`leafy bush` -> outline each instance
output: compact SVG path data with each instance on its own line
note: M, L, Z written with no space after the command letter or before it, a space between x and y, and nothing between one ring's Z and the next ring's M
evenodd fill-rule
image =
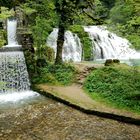
M70 65L66 64L59 65L49 64L46 67L42 68L38 68L38 74L33 77L32 80L33 83L47 83L58 84L67 85L73 82L75 78L76 71L74 67Z
M138 34L131 34L126 37L129 39L133 46L136 50L140 50L140 38Z
M6 42L6 32L4 30L0 30L0 47L2 47Z
M110 67L105 67L101 69L98 69L92 72L87 78L84 85L85 88L92 97L96 99L97 98L104 99L109 102L120 107L123 107L131 109L136 111L140 111L140 72L138 69L129 67L127 66L114 66Z

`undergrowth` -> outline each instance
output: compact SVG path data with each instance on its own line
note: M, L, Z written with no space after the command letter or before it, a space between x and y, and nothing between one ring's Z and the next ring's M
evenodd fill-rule
M37 73L33 78L32 76L32 80L31 78L33 84L45 83L54 84L68 85L72 83L75 79L75 77L76 71L74 67L69 64L56 65L52 64L48 64L46 67L38 68Z
M135 111L140 113L140 70L134 67L124 66L108 66L110 67L105 67L100 69L94 70L87 78L84 84L84 87L87 92L88 90L88 92L93 99L95 99L105 101L110 104L114 105L120 108L124 108Z

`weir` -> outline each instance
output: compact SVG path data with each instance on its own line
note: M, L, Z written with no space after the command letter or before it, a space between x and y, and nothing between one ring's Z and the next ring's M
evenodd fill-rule
M24 98L29 98L27 97L36 95L38 94L30 90L30 84L27 69L24 56L21 45L18 44L16 34L17 23L16 19L11 18L13 19L8 19L7 25L8 41L8 45L7 45L0 49L0 102L11 101L17 101Z

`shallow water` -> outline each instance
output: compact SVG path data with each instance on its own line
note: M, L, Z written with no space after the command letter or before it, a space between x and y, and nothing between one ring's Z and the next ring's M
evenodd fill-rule
M35 103L46 101L46 98L38 93L33 91L22 91L24 92L20 92L10 93L0 94L0 111L3 111L13 109L21 108L25 106L27 106L33 104L37 104Z
M140 133L140 127L123 123L118 122L116 121L98 117L93 115L88 115L72 108L48 98L41 96L37 96L34 98L27 99L22 102L15 102L12 104L6 103L4 108L1 103L0 106L0 140L17 140L15 139L24 140L110 140L116 140L114 139L121 140L136 140L140 139L139 131Z

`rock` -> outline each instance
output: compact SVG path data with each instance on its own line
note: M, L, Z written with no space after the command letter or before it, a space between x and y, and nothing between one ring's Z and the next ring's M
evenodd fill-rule
M118 59L113 59L113 63L115 63L120 64L120 60Z
M111 59L107 59L105 62L105 66L109 66L113 64L113 60Z
M115 64L120 64L120 60L118 59L107 59L105 62L105 66L109 66Z

